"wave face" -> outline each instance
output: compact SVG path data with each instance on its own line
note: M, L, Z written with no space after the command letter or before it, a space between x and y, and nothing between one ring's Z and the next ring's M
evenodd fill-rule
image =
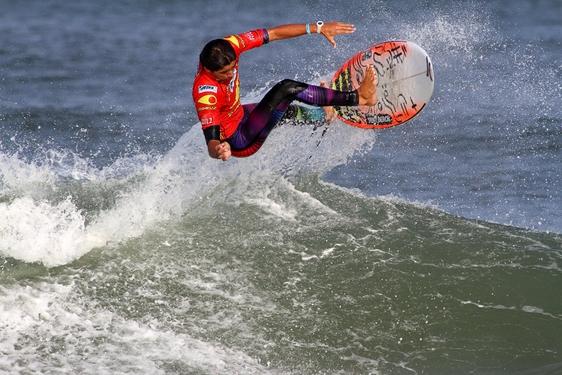
M283 9L269 2L227 2L224 9L246 9L248 15L235 18L216 12L217 3L151 2L43 2L30 7L19 4L1 5L0 24L7 41L0 46L0 354L0 373L169 374L324 374L343 373L400 374L555 374L561 372L562 303L558 292L562 288L561 153L560 23L558 2L518 2L430 3L421 8L417 2L324 2L321 6L290 0ZM316 36L281 42L248 53L241 66L243 102L257 102L274 82L288 77L313 82L328 76L352 53L378 40L409 39L424 47L434 60L437 83L434 99L415 121L384 132L363 131L338 122L319 128L287 122L275 130L256 156L222 163L208 158L189 94L199 50L207 38L262 26L299 21L303 18L350 19L359 32L339 39L335 51Z

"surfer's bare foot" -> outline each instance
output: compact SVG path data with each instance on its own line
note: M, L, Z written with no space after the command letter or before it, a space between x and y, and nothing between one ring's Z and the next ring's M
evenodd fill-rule
M365 78L358 89L359 99L359 105L366 106L371 106L375 104L377 100L376 95L376 83L375 85L376 76L373 66L369 66L366 70Z
M327 123L329 123L333 121L335 117L335 112L332 106L326 106L321 108L325 111L325 119ZM328 86L327 82L323 81L321 81L319 85L322 87L328 88Z

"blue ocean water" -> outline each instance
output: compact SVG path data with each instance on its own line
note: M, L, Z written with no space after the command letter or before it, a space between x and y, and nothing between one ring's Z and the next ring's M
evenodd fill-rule
M562 373L562 268L562 107L562 3L558 1L322 1L122 1L0 1L0 361L1 373L183 374L248 373L328 374L339 373L406 374L554 374ZM339 37L335 50L318 35L276 42L245 54L240 67L243 102L258 101L274 83L286 77L314 83L334 72L351 54L381 40L404 39L415 41L431 55L437 80L434 97L421 115L405 125L380 131L366 131L335 122L325 130L291 124L276 129L261 151L250 158L220 162L208 158L190 93L200 48L210 39L258 28L320 19L349 21L357 26L356 34Z

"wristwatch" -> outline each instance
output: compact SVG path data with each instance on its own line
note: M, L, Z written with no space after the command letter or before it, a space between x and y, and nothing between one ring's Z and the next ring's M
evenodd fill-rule
M317 21L316 23L317 29L316 31L317 33L321 33L321 29L324 24L324 22L322 21Z

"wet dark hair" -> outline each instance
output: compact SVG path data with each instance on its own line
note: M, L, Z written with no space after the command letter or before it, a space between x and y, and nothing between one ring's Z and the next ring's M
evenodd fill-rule
M233 62L236 58L235 50L229 42L223 39L215 39L206 44L200 54L200 62L202 66L213 72L217 71Z

